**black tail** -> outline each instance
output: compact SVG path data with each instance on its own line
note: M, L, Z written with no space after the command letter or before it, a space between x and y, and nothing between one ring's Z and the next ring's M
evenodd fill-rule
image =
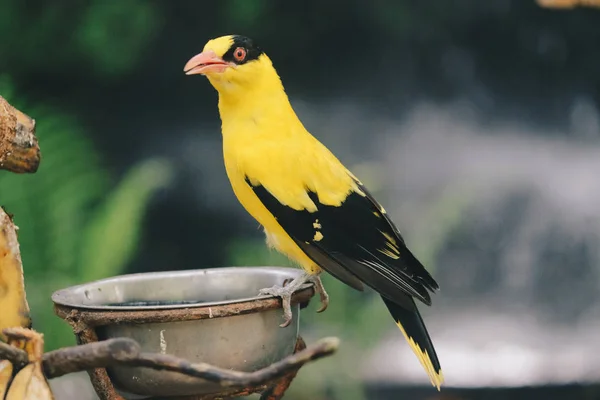
M410 296L407 296L407 300L406 304L412 304L413 310L398 305L382 296L382 298L396 323L404 335L410 346L429 376L432 384L439 390L444 380L439 361L429 335L414 301Z

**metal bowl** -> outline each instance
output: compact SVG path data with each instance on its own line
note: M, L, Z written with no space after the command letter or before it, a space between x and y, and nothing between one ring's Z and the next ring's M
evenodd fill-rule
M296 292L292 301L293 320L287 328L279 328L282 318L281 302L271 296L257 296L259 289L283 284L284 280L296 278L302 272L296 269L273 267L231 267L223 268L124 275L59 290L52 295L57 314L71 323L80 342L91 341L75 328L72 315L77 315L77 324L83 324L92 328L98 340L120 337L127 337L137 340L143 351L174 355L195 362L204 362L224 368L241 371L256 371L293 353L298 335L300 302L307 302L314 294L311 284L305 285ZM118 391L130 398L133 394L147 396L174 396L210 394L219 392L219 386L208 381L171 372L158 371L147 368L113 367L107 369L111 382Z

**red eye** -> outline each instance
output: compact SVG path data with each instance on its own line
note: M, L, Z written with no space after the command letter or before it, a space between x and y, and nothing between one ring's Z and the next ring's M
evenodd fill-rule
M237 61L243 61L246 57L246 51L244 48L240 47L239 47L235 49L234 53L234 57L236 60Z

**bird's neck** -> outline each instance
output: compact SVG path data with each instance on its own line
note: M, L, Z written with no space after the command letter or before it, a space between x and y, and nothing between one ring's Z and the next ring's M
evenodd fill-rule
M222 118L233 118L237 119L254 117L258 113L267 112L276 114L284 111L288 111L291 106L288 97L282 88L263 87L252 90L240 91L240 93L219 93L219 108Z
M223 135L226 136L239 129L240 126L260 126L262 122L268 120L270 124L275 124L279 121L286 121L293 124L297 117L291 106L280 79L274 69L273 72L264 74L261 78L243 86L232 85L228 87L222 87L218 89L219 95L219 110L223 126Z

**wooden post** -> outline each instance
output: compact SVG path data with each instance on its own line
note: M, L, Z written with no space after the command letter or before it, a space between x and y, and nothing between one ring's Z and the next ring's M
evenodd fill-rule
M4 98L0 96L0 168L17 173L35 173L39 166L41 155L38 141L35 135L35 120L10 105Z
M17 239L16 228L10 216L0 207L0 311L0 333L3 328L18 327L30 328L31 324L29 313L29 307L26 298L24 285L23 274L19 245Z
M26 299L23 276L23 271L17 234L17 228L12 221L12 217L0 207L0 311L0 333L4 328L17 327L29 328L31 324L29 313L29 307ZM35 121L9 104L5 99L0 96L0 168L17 173L33 173L37 171L40 161L40 151L37 139L35 135ZM5 189L0 186L0 196Z
M539 6L543 8L556 9L572 9L578 7L589 7L596 8L600 7L600 0L536 0L536 2Z

